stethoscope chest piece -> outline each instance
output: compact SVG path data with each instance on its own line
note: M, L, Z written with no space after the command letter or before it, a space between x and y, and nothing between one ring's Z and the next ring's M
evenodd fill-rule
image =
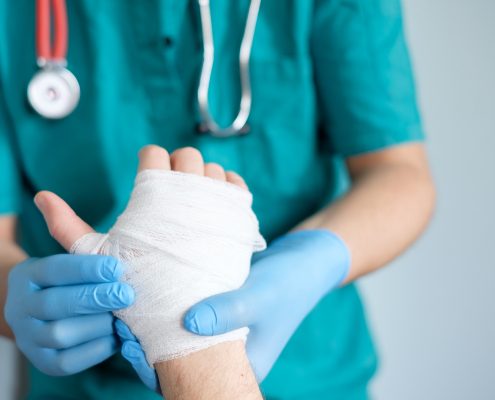
M38 71L31 80L28 87L28 99L34 110L42 116L49 119L60 119L69 115L75 109L79 102L80 96L80 87L76 78L70 71L61 66L46 66Z

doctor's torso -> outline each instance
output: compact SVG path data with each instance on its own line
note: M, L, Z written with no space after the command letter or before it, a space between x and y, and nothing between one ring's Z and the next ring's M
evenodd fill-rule
M196 132L199 119L197 92L203 50L198 7L196 1L162 0L90 0L68 1L69 37L68 66L80 82L81 100L72 114L61 120L44 120L29 106L26 95L28 83L37 70L35 46L34 0L0 2L0 135L0 212L19 212L21 241L33 257L60 252L31 201L35 192L44 188L58 193L90 224L101 230L107 229L124 209L132 187L137 164L137 150L153 142L171 151L184 146L197 147L206 159L242 174L254 195L254 208L265 236L270 240L303 220L341 192L346 183L342 158L422 136L416 108L412 76L401 29L400 8L396 0L320 0L262 1L251 54L250 69L253 102L249 121L250 133L242 137L220 139ZM351 285L332 293L308 316L289 343L263 386L268 398L328 398L328 390L339 399L365 398L365 387L377 364L357 290ZM220 124L229 125L239 110L240 91L238 54L250 1L234 1L212 1L212 21L216 53L209 98L211 112ZM84 393L85 398L153 398L122 361L117 359L73 377L53 379L31 369L32 398L68 395L68 391Z

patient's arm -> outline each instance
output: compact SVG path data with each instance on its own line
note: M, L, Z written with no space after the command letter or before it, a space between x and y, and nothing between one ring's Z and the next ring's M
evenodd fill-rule
M194 352L182 357L155 363L163 394L168 400L179 399L262 399L254 374L247 359L243 340L237 340L220 343L202 350ZM140 153L140 170L151 169L166 169L207 176L214 179L225 180L241 187L246 188L242 178L232 173L225 173L221 167L210 164L204 165L201 155L193 149L182 149L176 152L169 158L165 150L152 145ZM68 251L78 239L87 234L94 232L91 227L79 218L62 199L52 193L42 192L37 195L37 204L43 205L40 209L53 236Z
M262 398L257 384L246 355L244 343L240 341L222 343L184 357L161 363L155 365L165 399L202 399L207 400L258 399Z

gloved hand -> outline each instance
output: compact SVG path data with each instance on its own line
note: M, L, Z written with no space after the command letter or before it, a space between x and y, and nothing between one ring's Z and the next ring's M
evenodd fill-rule
M254 255L250 274L244 286L237 290L210 297L192 307L184 317L184 328L201 335L215 335L246 326L251 327L247 342L247 353L258 380L263 381L287 343L301 322L325 295L340 284L348 274L350 263L350 255L348 249L341 239L327 230L313 230L290 233L274 241L265 251ZM117 329L123 340L122 354L133 366L145 384L155 390L159 387L153 370L148 365L139 344L124 325Z
M112 311L129 306L134 301L134 293L130 286L117 282L124 268L118 261L110 257L100 256L79 256L62 254L43 258L30 258L16 266L9 274L6 304L4 312L6 320L14 334L18 347L33 364L37 368L46 374L58 376L74 374L102 362L118 350L118 339L114 332Z

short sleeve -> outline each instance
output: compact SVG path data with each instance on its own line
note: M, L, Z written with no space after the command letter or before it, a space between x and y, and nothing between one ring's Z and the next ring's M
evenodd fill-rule
M0 82L0 215L5 214L15 214L19 212L20 204L20 180L18 168L15 159L12 143L12 125L6 108L4 94Z
M317 0L314 17L311 43L321 120L331 152L345 156L349 156L378 150L402 143L423 140L424 136L417 104L413 74L405 38L400 0Z

